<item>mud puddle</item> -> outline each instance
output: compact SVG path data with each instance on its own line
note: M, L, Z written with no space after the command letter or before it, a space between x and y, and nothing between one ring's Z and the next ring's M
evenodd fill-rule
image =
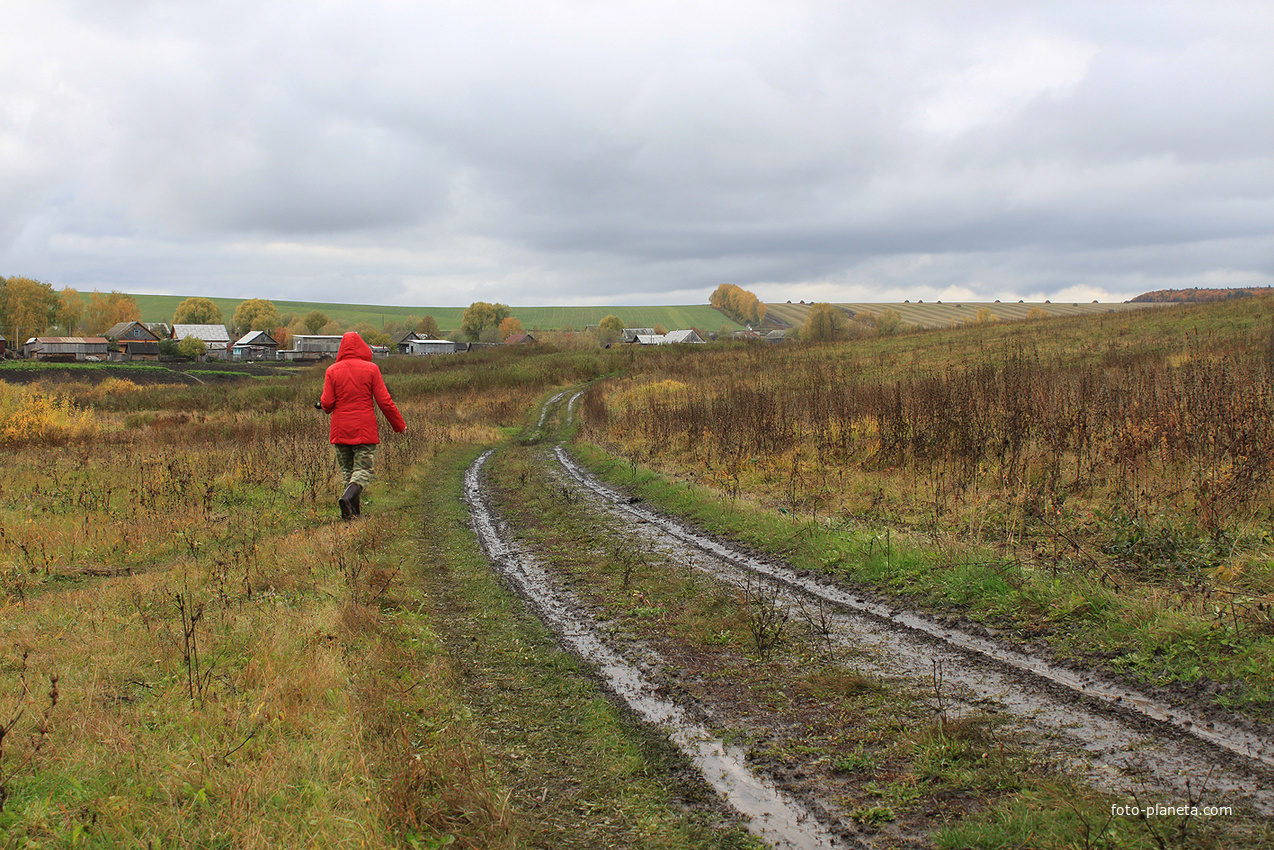
M559 446L553 450L566 478L597 506L621 517L624 525L648 547L743 588L767 581L776 602L788 606L794 616L808 616L812 605L838 646L883 672L922 682L940 682L946 690L944 711L983 713L1008 718L1076 771L1107 791L1136 794L1155 793L1177 800L1207 801L1230 805L1245 803L1261 815L1274 816L1274 742L1239 727L1196 715L1097 676L1071 670L912 613L866 599L832 583L753 556L637 503L593 478Z
M682 707L658 695L658 686L603 639L590 618L568 592L558 587L546 570L527 553L519 550L492 512L481 487L482 468L491 452L486 452L465 472L464 490L473 525L487 555L507 582L533 606L539 616L554 629L565 646L597 669L608 688L646 722L661 729L683 751L707 781L743 817L750 831L774 847L795 850L816 850L846 846L793 797L748 769L742 749L729 747L692 719Z

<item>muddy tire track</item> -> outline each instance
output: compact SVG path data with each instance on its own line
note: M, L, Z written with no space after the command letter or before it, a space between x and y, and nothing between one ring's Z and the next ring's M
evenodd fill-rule
M772 846L789 850L821 850L846 846L839 836L822 824L810 808L772 782L748 770L744 753L715 737L683 707L661 695L662 687L643 671L660 664L650 655L639 661L629 659L605 640L597 624L569 591L563 589L533 555L519 548L509 529L494 512L483 482L482 469L491 454L490 450L473 463L465 475L464 490L474 528L487 555L510 586L530 604L540 618L555 631L564 647L595 667L606 689L647 723L661 729L697 768L705 780L741 815L749 830Z

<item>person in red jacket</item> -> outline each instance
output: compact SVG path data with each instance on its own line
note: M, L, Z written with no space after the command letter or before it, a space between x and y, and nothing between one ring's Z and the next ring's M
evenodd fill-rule
M379 368L373 362L371 349L357 332L348 332L343 335L335 362L326 371L323 391L318 406L330 415L330 441L335 447L345 489L338 500L343 520L348 521L360 516L360 495L370 482L374 469L374 453L379 441L378 421L374 409L378 407L396 433L404 433L406 425L385 384Z

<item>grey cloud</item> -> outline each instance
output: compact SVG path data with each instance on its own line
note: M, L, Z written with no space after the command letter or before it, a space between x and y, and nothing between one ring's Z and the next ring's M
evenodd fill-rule
M785 292L981 291L998 296L1087 288L1121 298L1174 282L1223 278L1272 282L1270 233L1274 233L1274 49L1274 12L1260 3L853 4L635 1L626 3L392 3L42 4L19 7L23 46L0 61L0 262L69 285L294 297L345 292L373 302L445 293L446 303L606 300L598 290L641 301L736 282L781 301Z

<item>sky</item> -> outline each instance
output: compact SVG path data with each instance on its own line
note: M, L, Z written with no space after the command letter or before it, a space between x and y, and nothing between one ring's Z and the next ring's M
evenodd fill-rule
M479 300L522 306L703 304L720 283L738 284L767 301L1036 300L1121 301L1156 288L1274 286L1274 2L1086 0L957 2L777 0L357 0L189 0L0 0L0 276L21 275L80 290L419 306L464 306Z

